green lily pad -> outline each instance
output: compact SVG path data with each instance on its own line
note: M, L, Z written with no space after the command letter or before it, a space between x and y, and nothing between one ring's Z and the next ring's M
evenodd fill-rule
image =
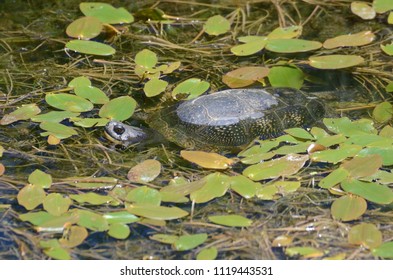
M271 32L269 33L268 38L269 40L274 39L291 39L299 36L300 34L301 36L302 28L301 26L290 26L288 27L278 27Z
M104 214L103 217L107 220L109 224L119 223L123 224L127 224L136 222L140 220L138 217L132 214L127 211L118 211L114 212L109 212Z
M287 87L299 89L302 87L304 80L304 74L300 69L296 67L284 66L275 66L271 68L269 72L268 77L270 84L274 87Z
M43 136L55 135L58 139L64 139L69 137L73 135L77 135L78 134L73 128L59 123L47 122L43 122L40 124L40 128L47 131L40 134Z
M219 35L223 34L229 31L230 29L230 23L227 19L220 15L216 15L209 18L208 19L205 23L203 27L204 30L207 34L216 36Z
M349 176L349 172L345 169L341 167L340 167L331 172L329 175L324 178L319 182L319 186L322 188L331 188L335 186L343 181Z
M95 55L102 56L108 56L112 55L116 53L116 50L112 47L106 44L101 43L93 41L77 40L72 40L68 42L67 42L65 46L65 48L73 51L85 54Z
M78 210L74 211L79 218L77 223L81 226L91 230L94 231L105 231L109 229L108 221L101 215L91 211L87 210L76 209Z
M282 53L293 53L306 52L319 49L322 47L322 43L316 41L312 41L299 39L269 39L265 47L268 50L273 52Z
M380 204L389 204L393 202L393 191L387 186L372 182L365 182L354 179L352 180L347 179L340 183L343 190L347 192L355 194L366 199L366 200Z
M315 56L309 57L309 62L310 66L320 69L339 69L351 67L361 64L364 62L364 58L360 56L354 55L325 55L323 56Z
M97 18L95 17L83 17L74 21L66 27L66 34L71 37L79 39L88 40L97 37L101 32L103 28L102 22Z
M272 158L275 154L269 151L271 150L278 146L281 143L278 141L267 140L259 142L259 144L253 146L243 151L238 154L239 157L245 157L241 159L241 162L245 164L254 164Z
M216 153L210 152L196 151L192 151L182 150L180 153L181 157L204 168L217 169L221 170L229 168L233 163L234 165L234 160L231 159Z
M318 162L326 162L333 163L335 164L344 160L348 158L353 157L358 154L361 150L361 146L357 145L341 145L340 147L336 149L332 149L321 151L315 152L310 155L310 159L313 161Z
M257 183L242 175L236 175L238 176L233 176L228 179L228 183L230 184L230 188L243 197L247 199L251 198L251 197L255 196L257 187L260 187L260 183Z
M324 255L323 251L320 250L312 247L290 247L285 250L285 254L291 257L298 255L299 255L305 258L316 258L320 257Z
M266 200L274 200L279 198L279 197L289 193L295 192L300 186L301 185L299 181L278 181L265 185L264 185L256 189L256 195L259 199Z
M374 10L378 13L384 13L390 10L393 10L393 2L389 0L374 0L373 2L373 6Z
M145 83L144 88L145 89L143 89L147 97L153 97L158 95L165 91L168 85L168 82L161 80L157 78L154 78Z
M239 215L217 215L213 216L208 216L208 219L212 222L216 224L233 227L246 227L250 226L253 222L253 221L249 219Z
M59 239L59 242L63 248L72 248L77 246L83 243L83 242L88 236L88 231L83 227L74 225L67 228L66 229L64 233L62 238Z
M42 187L31 184L29 184L22 188L18 193L17 197L18 203L27 209L27 210L31 210L35 208L43 202L45 198L46 194Z
M149 238L156 241L167 244L172 244L176 242L179 238L177 235L159 234L155 234L149 237Z
M350 221L355 220L359 218L364 214L367 209L367 202L361 197L350 195L346 195L341 197L334 201L331 207L331 213L334 219L340 220L345 222L346 221Z
M121 223L114 223L109 225L108 235L117 239L124 239L128 238L131 232L129 226L125 224Z
M368 223L362 223L357 225L356 225L351 228L348 234L348 242L351 244L357 245L361 245L367 248L371 249L379 247L382 243L382 234L375 225Z
M252 165L246 168L243 172L243 174L252 180L257 181L266 179L275 178L282 176L288 176L296 173L304 166L305 162L309 159L308 155L290 154L289 155L276 159Z
M72 112L85 112L89 111L93 109L93 104L89 101L82 97L71 94L57 93L59 94L48 93L45 98L46 101L49 105L58 109L64 110Z
M346 136L361 135L372 134L376 134L376 129L374 128L372 120L368 119L360 119L355 121L351 121L347 116L342 118L323 118L323 122L330 131L337 134L342 134Z
M342 47L352 47L361 46L369 44L375 39L375 35L370 31L364 31L353 34L347 35L342 35L334 38L328 39L323 43L323 47L327 49L330 49Z
M140 204L159 206L161 203L161 195L159 191L145 186L137 188L136 188L132 190L128 193L126 197L126 201L131 202L135 204L142 205Z
M148 159L138 164L130 169L127 175L128 180L133 181L131 182L146 183L153 181L161 172L161 164L159 161L152 159Z
M76 117L79 116L79 113L67 111L50 111L50 112L43 114L37 115L31 118L32 121L37 122L51 122L58 123L68 118Z
M74 117L69 119L74 123L74 125L87 128L94 127L101 127L106 125L109 121L108 119L104 118L84 118Z
M380 45L381 49L387 54L391 56L393 55L393 43L386 45Z
M299 128L292 128L284 130L286 133L294 137L302 139L314 140L315 139L313 135L312 135L307 131L305 129Z
M374 155L376 154L381 156L382 160L382 165L387 166L393 165L393 147L391 146L381 146L375 145L377 146L373 146L369 145L371 146L365 148L358 153L359 156Z
M267 43L267 38L265 37L259 37L258 39L247 42L244 44L237 45L233 47L230 49L233 54L237 56L248 56L257 53L265 48L265 47Z
M99 117L104 118L111 119L119 121L123 121L131 117L134 112L137 103L136 102L132 97L126 96L121 96L110 101L102 106L99 112Z
M71 256L68 250L64 248L60 247L56 247L52 248L49 248L44 250L43 252L48 256L54 259L61 260L71 260Z
M38 169L37 169L31 173L28 178L28 182L31 184L44 188L50 188L50 187L52 183L52 179L51 175L44 172Z
M359 178L373 175L374 174L382 167L382 158L379 154L375 154L373 155L359 156L355 157L351 160L344 163L340 166L349 172L349 176L356 179Z
M269 68L263 67L242 67L235 70L231 71L227 73L222 77L222 81L231 88L239 88L248 86L252 84L257 81L261 80L268 75L269 71Z
M374 19L376 15L376 11L375 11L370 3L360 1L356 1L351 3L351 9L352 13L353 13L361 18L366 20L373 19Z
M190 197L191 200L196 203L204 203L209 201L215 198L223 196L227 192L229 185L228 176L217 172L207 175L205 178L205 182L202 187L195 191L191 192Z
M46 220L39 224L36 230L40 232L63 232L64 228L72 224L78 223L77 222L79 218L74 210L70 210L65 213L59 216L55 216L51 215L51 218Z
M196 258L198 260L213 260L217 258L218 252L216 247L211 247L209 248L202 249L197 255Z
M373 113L373 118L378 122L383 123L388 121L392 119L393 113L393 107L391 103L385 101L379 104L374 108Z
M393 241L389 241L391 242L386 242L377 247L372 249L372 253L375 257L376 256L388 259L393 259Z
M79 6L81 11L85 16L89 16L93 17L98 18L101 22L109 24L116 24L131 23L134 21L134 17L127 10L123 8L116 8L111 5L106 3L96 2L82 2Z
M90 79L87 79L89 78L82 76L78 76L80 77L76 77L73 79L68 83L68 87L74 88L79 87L91 86L92 85Z
M107 195L102 195L92 192L87 192L89 193L85 193L70 195L70 198L82 204L83 203L87 203L93 205L97 205L110 204L114 202L114 199L111 197Z
M74 88L74 91L76 95L87 99L93 103L96 104L104 104L108 102L109 100L105 93L98 88L93 86L78 86Z
M143 49L143 50L138 52L135 57L135 62L136 64L145 68L148 69L155 67L158 61L157 54L147 49Z
M200 233L202 234L183 235L178 238L174 243L173 245L174 245L175 250L182 251L190 250L202 244L207 240L208 236L206 233Z
M68 197L64 197L64 196L58 193L51 193L47 195L43 201L43 208L49 213L54 216L59 216L67 212L72 202Z
M20 220L29 222L34 225L37 226L42 224L54 218L54 216L45 211L40 211L38 212L29 212L24 214L20 214L19 217Z
M207 82L197 78L191 78L184 81L179 84L173 89L172 94L173 98L177 99L182 95L186 95L188 100L195 98L202 94L208 90L211 84Z
M177 207L153 206L155 205L147 204L132 204L127 207L126 210L132 214L143 217L151 219L160 220L171 220L181 218L188 215L189 213Z
M26 120L31 118L37 115L41 112L40 108L35 104L25 104L27 105L23 105L19 108L9 114L4 115L1 119L0 121L0 125L6 125L22 120Z

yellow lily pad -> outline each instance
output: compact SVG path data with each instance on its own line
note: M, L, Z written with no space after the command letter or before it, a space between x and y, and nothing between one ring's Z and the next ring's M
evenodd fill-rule
M235 161L232 159L227 158L219 154L210 152L196 151L191 151L183 150L179 153L183 158L200 166L204 168L216 169L223 170L229 168Z

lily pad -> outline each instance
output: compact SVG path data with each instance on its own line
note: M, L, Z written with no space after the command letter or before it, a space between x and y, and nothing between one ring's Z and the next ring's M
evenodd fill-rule
M127 175L128 180L133 181L131 182L146 183L153 181L160 173L161 171L161 164L159 161L152 159L148 159L138 164L130 169Z
M322 47L322 43L316 41L312 41L299 39L269 39L265 47L268 50L273 52L282 53L293 53L306 52L319 49Z
M143 49L143 50L138 52L135 57L135 63L138 65L143 67L144 68L149 69L155 67L158 61L157 54L147 49Z
M72 40L67 43L66 42L65 48L76 52L93 55L104 56L108 56L112 55L116 53L116 50L112 47L106 44L101 43L93 41L77 40Z
M27 209L27 210L31 210L35 208L43 202L45 198L46 194L42 187L31 184L29 184L22 188L18 193L17 197L18 203Z
M205 23L203 28L205 32L210 35L214 35L215 36L223 34L229 31L230 29L230 23L227 19L220 15L210 17Z
M377 146L373 146L369 145L371 146L365 148L358 153L359 156L373 155L375 154L380 155L382 159L382 163L384 166L388 166L393 165L393 146L381 146L375 145Z
M145 83L144 88L145 89L143 89L147 97L153 97L158 95L165 91L168 85L168 82L161 80L157 78L154 78Z
M72 203L71 199L62 195L58 193L51 193L47 195L43 201L43 208L49 213L54 216L59 216L67 212L69 208Z
M309 62L310 66L320 69L339 69L351 67L361 64L364 62L364 58L360 56L354 55L325 55L323 56L313 56L309 58Z
M114 199L111 197L107 195L102 195L92 192L87 192L89 193L74 194L70 195L70 198L82 204L83 203L87 203L93 205L98 205L109 204L114 202Z
M229 168L233 163L234 165L234 160L228 158L213 152L193 151L181 150L180 154L183 158L200 166L204 168L216 169L223 170Z
M132 190L128 193L126 197L126 201L131 202L135 204L142 205L140 204L159 206L161 202L161 196L160 192L154 189L144 186L142 187L136 188Z
M73 128L59 123L47 122L43 122L40 124L40 128L46 131L40 134L43 136L55 135L58 139L63 139L79 134Z
M349 176L349 172L345 169L341 167L340 167L331 172L329 175L324 178L319 182L319 186L322 188L331 188L335 186L343 181Z
M378 122L383 123L388 121L392 119L393 113L393 107L391 103L385 101L379 104L374 108L373 113L373 118Z
M341 182L341 188L347 192L355 194L368 200L380 204L389 204L393 202L393 191L387 186L372 182L365 182L354 179L352 180L348 179Z
M389 241L391 242L386 242L382 244L376 248L372 249L372 253L375 257L376 256L389 259L393 259L393 241Z
M326 162L333 163L335 164L344 160L348 158L353 157L358 154L361 150L361 146L357 145L341 145L340 147L336 149L332 149L321 151L316 152L311 154L310 157L311 160L317 162Z
M37 212L29 212L24 214L20 214L19 217L20 220L29 222L34 225L37 226L42 224L54 218L54 216L45 211L39 211Z
M279 235L281 236L277 236L272 242L272 247L286 247L292 244L293 242L293 237L286 235Z
M147 204L132 204L127 207L126 210L132 214L143 217L151 219L162 220L171 220L181 218L188 215L189 213L177 207L153 206L155 205Z
M79 113L75 112L65 111L50 111L50 112L43 114L37 115L31 118L32 121L37 122L51 122L58 123L68 118L76 117L79 116Z
M167 244L173 244L179 237L177 235L159 234L155 234L149 237L149 238L156 241Z
M93 103L96 104L104 104L108 102L109 100L105 93L98 88L93 86L78 86L74 88L74 91L76 95L87 99Z
M390 10L393 10L393 2L390 0L374 0L373 2L373 6L374 10L378 13L384 13Z
M103 28L102 22L97 18L95 17L83 17L74 21L70 24L67 26L66 31L67 35L71 37L80 39L87 40L97 37L101 32Z
M242 67L227 73L222 77L222 81L231 88L239 88L248 86L252 84L257 81L261 80L268 75L269 71L269 68L263 67Z
M29 175L28 180L29 183L43 188L50 188L50 187L52 183L52 179L51 175L44 172L38 169L36 169Z
M182 82L175 87L172 92L172 97L179 100L179 96L186 95L186 99L189 100L197 97L205 92L209 89L210 85L211 84L207 82L197 78L191 78Z
M257 183L242 175L238 175L236 176L231 177L227 180L229 180L230 188L243 197L247 199L251 198L251 197L255 196L257 188L260 187L260 183Z
M312 258L316 258L320 257L324 255L324 252L318 249L311 247L290 247L285 250L285 254L291 257L298 255L308 259Z
M302 87L304 80L304 74L300 69L296 67L284 66L275 66L271 68L269 72L268 77L270 84L274 87L287 87L299 89Z
M271 32L269 33L268 38L269 40L274 39L290 39L295 38L301 35L302 29L302 27L300 26L291 26L287 27L279 27L275 29Z
M129 226L125 224L121 223L114 223L109 225L108 235L117 239L124 239L128 238L131 232Z
M76 77L73 79L68 83L68 87L74 88L79 87L90 86L92 85L90 79L87 79L89 78L82 76L78 76L80 77Z
M79 6L82 12L85 16L89 16L98 18L101 22L110 24L114 24L131 23L134 21L134 17L124 8L116 8L111 5L106 3L96 2L82 2Z
M332 49L342 47L353 47L366 45L371 43L375 38L375 34L370 31L364 31L353 34L347 35L342 35L334 38L328 39L323 43L323 47L327 49Z
M327 118L323 119L323 122L330 131L337 134L342 134L346 136L376 134L376 129L374 128L372 120L368 119L360 119L355 121L351 121L347 116L342 118Z
M85 112L89 111L93 109L93 104L89 101L82 97L71 94L57 93L59 94L50 93L46 95L45 99L46 101L49 105L58 109L64 110L72 112Z
M70 260L71 258L71 256L68 250L64 248L60 247L52 247L54 248L49 248L42 251L46 254L46 255L54 259L61 260Z
M216 224L233 227L246 227L250 226L253 222L253 221L249 219L239 215L217 215L213 216L208 216L208 219L212 222Z
M341 197L334 201L331 207L331 213L334 219L340 220L345 222L346 221L350 221L355 220L359 218L364 214L367 209L367 204L365 200L361 197L350 195L346 195Z
M376 154L372 155L367 155L362 157L360 156L355 157L351 160L344 163L340 166L349 172L349 176L356 179L359 178L373 175L374 174L382 167L382 159L380 155Z
M193 202L198 203L204 203L209 201L215 198L223 196L226 192L228 190L229 186L228 176L217 172L210 174L205 177L205 183L202 187L195 191L190 194L190 198Z
M77 223L81 226L91 230L94 231L104 231L108 230L109 226L108 225L108 221L101 215L91 211L87 210L83 210L77 209L75 212L76 214L79 218Z
M233 47L230 49L233 54L237 56L248 56L257 53L265 48L265 47L267 43L267 37L257 36L246 36L252 38L252 40L248 40L243 44L237 45Z
M83 227L74 225L65 229L64 234L63 232L63 237L59 239L59 242L63 248L72 248L77 246L83 243L83 242L88 236L88 231Z
M357 225L356 225L351 228L348 234L348 241L350 244L361 245L366 247L367 248L371 249L379 247L382 243L382 234L375 225L368 223L362 223Z
M0 125L6 125L22 120L26 120L31 118L37 115L41 112L40 108L35 104L25 104L27 105L23 105L19 108L12 112L8 114L4 115L0 121Z
M108 119L104 118L84 118L74 117L69 119L74 123L74 125L87 128L94 127L101 127L106 125L109 121Z
M370 3L359 1L355 1L351 3L351 9L352 13L353 13L361 18L366 20L373 19L374 19L376 15L376 11L375 11Z
M209 248L202 249L197 255L196 258L198 260L213 260L217 258L218 252L216 247L211 247Z
M207 240L208 236L206 233L200 233L202 234L183 235L178 238L174 243L173 245L174 245L175 250L182 251L190 250L202 244Z
M132 97L126 96L120 96L122 97L115 98L110 101L102 106L99 112L99 117L104 118L110 119L112 120L123 121L131 117L136 107L136 102Z
M120 223L124 224L133 223L139 221L139 218L136 216L132 214L127 211L119 211L115 212L109 212L104 214L103 217L107 220L109 224Z
M381 49L387 54L391 56L393 56L393 43L386 45L380 45Z

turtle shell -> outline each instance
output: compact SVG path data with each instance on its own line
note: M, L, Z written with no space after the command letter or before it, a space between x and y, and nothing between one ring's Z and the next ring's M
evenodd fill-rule
M147 121L152 129L156 129L169 140L183 147L192 148L218 147L219 148L241 146L249 143L257 137L264 139L279 135L284 129L292 127L305 127L313 124L322 118L325 114L324 105L314 96L310 96L298 90L285 88L267 89L232 89L201 96L195 99L182 102L174 106L159 110L149 116Z

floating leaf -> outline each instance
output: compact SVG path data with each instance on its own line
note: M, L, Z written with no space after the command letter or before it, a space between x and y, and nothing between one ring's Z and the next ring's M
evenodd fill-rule
M393 259L393 241L389 242L386 242L380 245L379 247L375 248L372 249L372 253L375 257L376 256L389 259Z
M43 202L45 198L46 194L42 187L31 184L28 184L19 191L17 197L18 203L24 207L28 210L31 210L35 208Z
M59 94L50 93L46 95L45 99L46 101L49 105L58 109L65 110L73 112L85 112L89 111L93 109L93 104L89 101L82 97L71 94L57 93Z
M131 232L129 226L125 224L119 223L114 223L109 225L108 235L117 239L125 239L129 236Z
M324 254L321 250L311 247L290 247L285 250L286 255L293 257L297 255L299 255L305 258L317 258L323 256Z
M230 184L230 188L242 196L247 199L252 197L255 196L257 188L260 187L260 183L256 183L246 177L242 175L238 175L236 176L230 177L228 183Z
M387 54L391 56L393 55L393 43L392 43L388 45L380 45L381 49Z
M227 73L222 77L222 81L231 88L238 88L245 87L252 84L257 81L261 80L268 75L269 71L269 68L263 67L242 67Z
M269 40L274 39L291 39L299 36L300 34L301 36L302 28L301 26L290 26L288 27L279 27L273 30L268 36Z
M136 107L136 102L132 97L126 96L121 96L110 101L102 106L99 112L99 116L102 118L107 118L112 120L123 121L131 117Z
M390 0L374 0L373 2L373 6L374 10L378 13L384 13L390 10L393 10L393 2Z
M366 20L370 19L374 19L376 15L376 13L372 6L371 7L370 3L364 2L358 2L356 1L351 3L351 9L352 13L353 13L361 18Z
M351 228L348 234L348 241L350 244L361 245L366 247L367 248L371 249L376 248L382 244L382 234L377 228L375 225L368 223L361 223Z
M173 244L179 237L175 235L161 234L155 234L149 237L152 241L153 240L163 243L169 244Z
M61 260L70 260L71 258L70 254L69 254L68 250L61 247L57 247L53 248L45 249L43 252L48 256L54 259Z
M179 84L173 89L172 94L173 98L177 99L179 94L180 95L187 95L187 100L193 99L207 91L209 89L210 85L209 83L200 79L195 78L191 78L189 79L184 81Z
M367 204L365 200L361 197L350 195L346 195L341 197L334 201L331 207L331 213L334 219L340 220L345 222L346 221L351 221L357 219L362 216L365 212L367 208Z
M79 217L78 224L79 225L93 231L103 231L108 230L109 226L107 221L102 215L86 210L82 210L78 209L76 212L77 216Z
M85 16L89 16L98 18L101 22L110 24L114 24L131 23L134 21L134 17L124 8L115 8L111 5L106 3L94 2L82 2L79 6L81 11Z
M228 226L233 227L246 227L250 226L253 222L253 221L247 218L237 215L217 215L215 216L208 216L208 219L212 222L216 224Z
M68 118L76 117L79 116L79 113L75 112L65 111L50 111L50 112L43 114L37 115L31 118L32 121L37 122L53 122L58 123Z
M59 123L47 122L43 122L40 124L40 128L46 131L46 132L41 133L42 136L54 135L55 136L59 139L64 139L78 134L73 128Z
M104 118L81 118L75 117L77 118L70 118L70 122L71 121L77 126L89 128L92 127L101 127L106 125L109 121L108 119Z
M145 183L153 181L160 173L161 171L161 164L159 161L152 159L148 159L138 164L130 169L127 175L128 180L132 181L133 182Z
M88 78L83 76L80 76L73 79L68 83L68 87L74 88L79 87L91 86L91 82Z
M104 214L103 217L107 220L109 224L120 223L124 224L133 223L139 221L139 218L136 216L132 214L127 211L119 211L115 212L109 212Z
M205 23L203 27L204 30L207 34L216 36L219 35L223 34L229 31L230 29L230 23L227 19L220 15L216 15L209 18L208 19Z
M37 226L49 221L54 218L54 216L45 211L40 211L38 212L29 212L25 214L20 214L19 217L20 220L29 222L34 225Z
M74 21L70 24L67 26L66 31L67 35L71 37L81 39L88 40L96 37L100 34L103 27L103 26L100 20L95 17L83 17Z
M265 47L268 50L273 52L282 53L293 53L306 52L319 49L322 47L322 43L316 41L312 41L299 39L269 39Z
M388 24L393 24L393 12L390 12L387 20Z
M357 145L341 145L340 147L336 149L332 149L321 151L316 152L310 155L310 159L313 161L318 162L327 162L336 164L337 163L354 156L358 154L361 150L361 146Z
M44 172L38 169L37 169L31 173L28 178L28 182L37 186L44 188L48 188L50 187L52 183L52 179L51 175Z
M376 154L372 155L367 155L363 157L358 157L360 156L355 157L351 160L344 163L340 166L349 172L349 176L353 178L359 178L363 177L370 176L377 172L382 165L382 160L381 156L380 156Z
M147 49L143 49L143 50L138 52L135 57L135 63L138 65L143 67L144 68L149 69L155 67L158 61L157 54Z
M83 203L87 203L93 205L99 205L113 203L114 201L115 200L111 197L107 195L102 195L92 192L87 192L89 193L84 193L72 195L70 195L70 198L82 204Z
M274 87L287 87L299 89L302 87L304 80L304 74L300 69L296 67L284 66L275 66L270 69L268 76L268 77L270 84Z
M376 129L374 128L372 120L366 119L360 119L355 121L351 121L347 116L342 118L327 118L323 119L323 122L330 131L337 134L342 134L346 136L361 135L376 134Z
M372 182L365 182L354 179L350 180L346 179L341 184L342 189L347 192L355 194L364 198L372 202L380 204L389 204L393 202L393 191L387 186Z
M116 50L112 47L106 44L101 43L93 41L77 40L72 40L67 43L66 42L65 48L76 52L93 55L105 56L109 56L115 54Z
M59 243L65 248L72 248L77 246L83 243L83 242L88 236L88 231L83 227L74 225L67 228L65 230L63 234L63 237L59 239Z
M275 154L269 151L278 146L281 143L278 141L267 140L259 142L259 144L253 146L239 153L238 156L242 157L241 162L245 164L254 164L272 158Z
M175 207L156 206L148 204L133 204L128 206L126 210L131 213L138 216L145 217L150 219L163 220L171 220L180 218L188 215L189 213L179 208Z
M370 147L365 148L358 153L359 156L374 155L376 154L377 155L381 156L382 160L382 164L385 166L388 166L393 165L393 146L384 146L386 147L372 146L370 144Z
M246 37L251 37L251 40L246 40L245 44L238 45L231 48L231 51L234 55L239 56L246 56L254 54L264 49L267 43L267 37L253 36L248 36Z
M22 120L26 120L31 118L37 115L41 112L40 108L35 104L25 104L27 105L23 105L19 108L9 114L4 115L0 121L0 125L6 125Z
M300 186L301 185L299 181L277 181L270 184L257 188L256 195L259 199L268 200L272 200L277 199L279 198L278 194L284 195L288 193L291 193L297 190Z
M211 247L209 248L202 249L197 255L196 258L198 260L213 260L217 258L218 252L216 247Z
M391 103L385 101L379 104L374 108L373 113L373 118L378 122L383 123L388 121L392 119L393 111L393 107Z
M285 235L280 235L275 238L272 243L272 247L286 247L292 244L293 240L293 237Z
M229 168L233 163L234 165L234 160L225 157L216 153L211 152L195 151L191 151L183 150L179 153L183 158L200 166L204 168L217 169L221 170Z
M105 93L98 88L93 86L77 86L79 87L75 87L74 91L76 95L87 99L91 101L92 103L97 104L103 104L108 103L109 99L105 94Z
M144 186L142 187L136 188L132 190L128 193L126 197L126 201L134 203L140 205L142 204L149 205L159 206L161 202L161 196L160 192L154 189Z
M361 46L369 44L375 39L375 35L370 31L364 31L353 34L347 35L342 35L334 38L328 39L323 43L323 47L327 49L331 49L341 47L352 47Z
M208 237L209 236L205 233L200 233L202 234L182 235L173 243L175 250L181 251L184 251L192 249L200 245L206 241Z
M282 176L288 176L296 173L303 167L305 163L308 159L308 155L290 154L289 155L276 159L256 164L248 167L243 171L243 175L244 175L255 181L266 179L275 178Z
M218 173L212 173L205 177L205 183L202 187L195 191L190 194L190 199L196 203L204 203L209 201L215 198L223 196L226 192L228 190L229 186L228 176L222 174L217 172Z
M309 62L310 66L320 69L338 69L352 67L363 63L365 59L360 56L354 55L326 55L324 56L315 56L309 57Z
M349 173L346 169L340 167L336 169L327 176L324 178L319 182L319 186L322 188L331 188L345 180L348 177Z
M304 129L300 128L292 128L288 129L283 130L288 134L294 137L302 139L306 139L313 140L315 139L309 132Z
M168 82L161 80L157 78L154 78L145 83L144 88L145 89L143 89L147 97L152 97L156 96L165 91L167 86L168 86Z
M76 224L79 219L75 211L71 210L68 211L60 216L55 216L51 215L51 218L41 222L36 229L39 232L45 231L48 232L59 232L59 233L63 232L64 228L72 224Z
M49 213L55 216L59 216L67 212L72 202L68 197L64 197L64 196L58 193L51 193L47 195L43 201L43 208Z

